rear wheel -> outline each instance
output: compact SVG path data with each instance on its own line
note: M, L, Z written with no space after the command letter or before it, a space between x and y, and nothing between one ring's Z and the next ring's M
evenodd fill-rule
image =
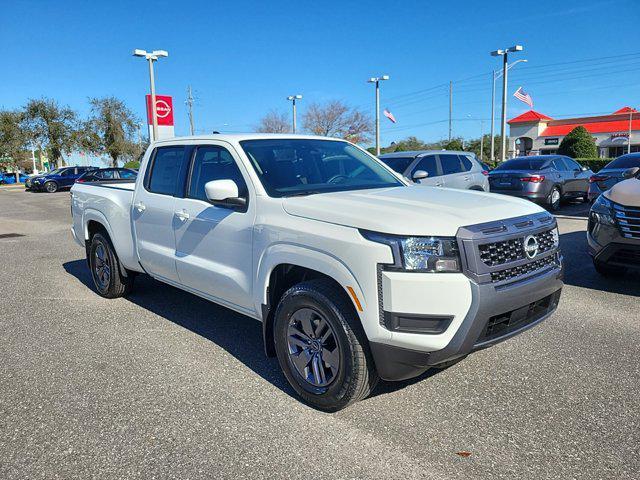
M547 201L547 206L550 211L556 211L560 208L561 194L560 189L556 186L554 186L548 196Z
M618 277L626 273L626 269L623 267L613 266L594 259L593 262L595 270L601 275L605 277Z
M125 296L131 292L133 285L133 275L124 276L121 272L121 266L109 239L103 233L95 233L91 239L91 244L89 250L89 263L93 280L97 293L106 298L115 298Z
M46 191L49 193L56 193L59 188L58 184L54 181L47 181L44 186Z
M274 337L278 361L288 381L305 402L318 409L330 412L341 410L350 404L368 396L379 380L369 349L366 337L352 306L341 290L330 281L321 279L304 282L292 287L283 295L275 314Z

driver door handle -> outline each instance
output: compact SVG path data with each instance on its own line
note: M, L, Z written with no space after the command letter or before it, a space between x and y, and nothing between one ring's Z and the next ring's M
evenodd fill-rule
M134 207L138 212L143 212L146 208L146 207L143 202L139 202L135 204Z
M182 221L185 221L189 219L190 217L189 213L185 210L183 208L183 210L175 212L175 216Z

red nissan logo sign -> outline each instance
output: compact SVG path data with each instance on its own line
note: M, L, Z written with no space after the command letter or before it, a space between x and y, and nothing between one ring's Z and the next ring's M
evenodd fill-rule
M156 113L158 125L173 126L174 124L174 120L172 104L172 96L156 95ZM151 113L151 99L150 95L146 95L147 105L147 110L148 124L152 125L153 121Z

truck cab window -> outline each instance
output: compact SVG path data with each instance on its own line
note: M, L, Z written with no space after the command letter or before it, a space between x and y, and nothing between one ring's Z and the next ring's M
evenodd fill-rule
M150 192L168 195L174 195L176 191L179 175L184 159L185 146L176 146L174 147L160 147L156 149L147 184L147 188Z
M229 151L222 147L216 146L200 146L197 150L191 169L191 173L189 183L188 197L207 201L205 190L205 184L210 181L228 179L234 181L238 187L239 195L246 197L247 193L247 189L246 184L236 163Z

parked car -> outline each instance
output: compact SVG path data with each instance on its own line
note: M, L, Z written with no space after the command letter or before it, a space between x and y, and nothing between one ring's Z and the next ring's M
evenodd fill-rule
M587 232L589 252L592 257L596 270L601 274L606 276L623 274L628 269L640 270L640 181L638 177L640 173L640 166L625 171L623 175L624 180L615 184L611 189L607 190L597 198L592 206L589 217Z
M15 184L16 180L15 173L11 172L7 172L0 174L0 183L9 184ZM19 173L19 175L18 179L19 183L25 183L29 177L25 174L23 173Z
M497 166L489 175L489 180L492 192L525 198L544 205L553 212L558 209L562 199L578 199L587 200L589 185L589 179L593 172L569 157L556 155L541 155L537 156L516 157Z
M86 172L76 179L76 183L82 183L102 181L135 181L137 175L137 171L126 168L117 168L108 168L92 170Z
M617 183L624 180L623 173L631 168L640 167L640 152L636 152L620 156L607 164L604 168L590 177L589 184L588 198L592 202L603 192L611 188Z
M473 153L460 151L412 151L408 152L396 152L382 155L378 158L388 166L398 173L418 184L422 185L485 191L489 191L488 172L481 164Z
M102 297L115 298L131 293L135 275L143 273L261 321L267 355L276 356L287 380L304 400L318 409L336 411L369 394L379 378L396 381L415 377L432 366L446 366L475 351L505 340L541 322L556 310L562 286L562 264L555 217L531 202L479 192L415 187L364 150L345 141L323 137L258 134L219 135L154 141L145 154L139 171L143 181L118 184L76 183L71 190L72 235L86 253L94 287Z
M59 168L42 175L31 177L29 182L25 184L25 190L42 191L53 193L59 190L72 187L76 179L88 171L94 170L98 167L84 166L72 166Z

